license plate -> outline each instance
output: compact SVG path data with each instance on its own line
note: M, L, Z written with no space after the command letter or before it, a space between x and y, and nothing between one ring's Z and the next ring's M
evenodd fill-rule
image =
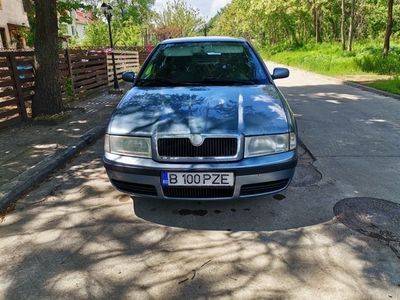
M234 173L227 173L211 172L207 173L203 172L162 172L161 177L163 187L164 186L234 186Z

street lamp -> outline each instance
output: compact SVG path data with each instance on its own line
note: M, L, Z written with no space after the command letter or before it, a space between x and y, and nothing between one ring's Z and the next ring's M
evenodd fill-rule
M116 69L114 52L114 48L112 34L111 26L112 14L112 10L113 10L111 6L103 2L102 6L101 4L101 9L108 22L109 36L111 49L111 53L113 68L113 82L114 92L118 92L121 91L119 86Z

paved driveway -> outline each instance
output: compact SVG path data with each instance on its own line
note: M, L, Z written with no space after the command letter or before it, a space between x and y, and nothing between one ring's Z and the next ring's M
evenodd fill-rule
M310 152L302 148L299 168L293 185L282 195L244 202L168 202L133 199L116 191L110 186L101 163L102 141L98 142L18 202L16 210L5 217L0 226L0 299L72 298L197 299L209 298L334 299L400 299L400 253L395 242L384 238L387 231L380 231L372 238L351 230L336 219L333 210L336 203L344 198L361 197L381 198L400 204L400 101L378 96L343 85L333 80L300 71L293 71L291 80L283 80L279 82L298 117L302 140ZM368 221L375 215L361 215Z

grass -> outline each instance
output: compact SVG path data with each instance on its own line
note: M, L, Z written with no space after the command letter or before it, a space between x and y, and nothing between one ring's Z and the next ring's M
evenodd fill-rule
M64 112L59 113L54 115L41 115L37 116L34 118L34 122L42 124L49 124L49 125L53 124L57 124L64 121L70 117L69 115Z
M396 93L400 93L399 88L399 79L395 76L400 74L400 44L393 42L389 56L385 59L382 55L382 45L376 42L371 41L367 42L355 42L353 52L342 51L340 43L307 44L300 47L286 46L281 45L266 49L265 47L258 47L264 59L273 61L287 65L297 67L314 72L326 75L339 77L349 75L363 75L370 74L391 75L395 78L386 80L379 80L370 84L372 86L379 89Z
M298 48L286 49L282 51L278 51L273 48L268 51L261 51L264 58L270 60L287 65L298 67L311 71L327 75L332 75L334 76L348 74L360 74L362 72L356 63L352 54L348 54L341 51L339 45L326 44L316 45L310 45L312 44Z
M385 91L396 94L400 94L400 77L398 76L397 76L392 79L384 80L378 80L374 82L368 83L367 85L377 89Z

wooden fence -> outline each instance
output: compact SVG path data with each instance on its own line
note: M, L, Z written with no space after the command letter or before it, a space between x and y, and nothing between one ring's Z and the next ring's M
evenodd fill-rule
M0 52L0 123L7 122L11 122L17 119L27 119L30 110L34 87L33 53L30 51L8 52Z
M63 88L63 92L68 93L72 93L74 97L79 99L84 97L91 93L103 88L107 85L107 77L108 79L106 53L97 51L68 50L61 55L60 65L61 81ZM67 90L66 84L70 84L69 91Z
M135 51L116 50L114 51L116 70L118 79L122 79L122 74L127 71L133 71L137 72L139 69L139 52ZM111 86L113 82L113 75L112 56L110 52L107 56L108 74L109 85Z
M138 52L139 54L139 65L142 66L147 58L149 54L147 51L143 50L142 50Z
M0 51L0 123L2 127L10 122L18 120L25 120L30 117L31 105L33 99L35 74L33 59L34 51ZM64 98L70 96L76 99L80 99L91 93L105 88L112 80L112 70L111 55L101 50L67 50L59 53L60 82ZM132 70L136 72L139 68L139 54L137 51L115 50L116 65L118 77L120 80L123 72Z

